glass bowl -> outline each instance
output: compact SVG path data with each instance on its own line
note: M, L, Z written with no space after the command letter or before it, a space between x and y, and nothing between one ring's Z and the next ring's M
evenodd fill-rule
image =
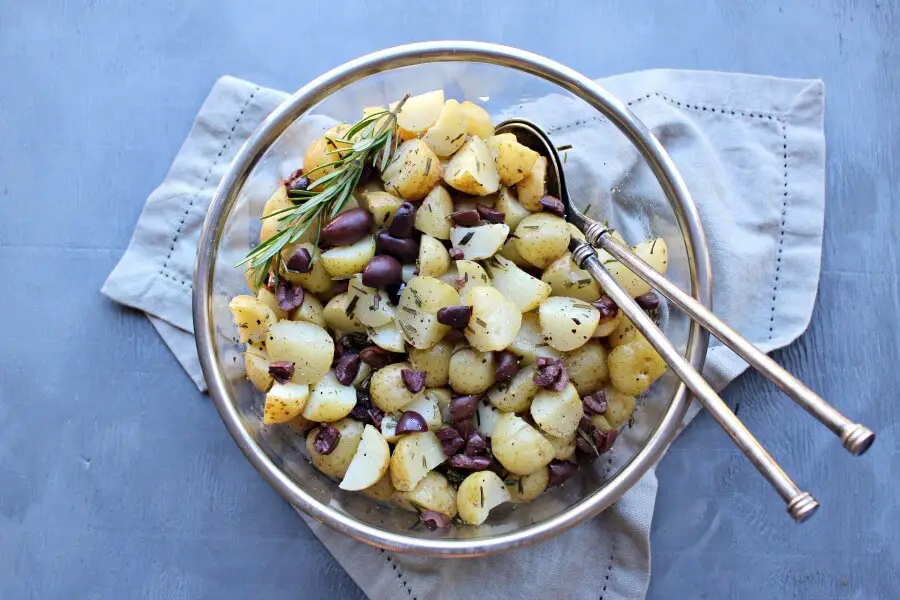
M200 360L211 395L226 426L251 463L286 500L314 518L365 543L396 551L435 556L481 556L544 540L601 512L625 493L666 450L690 403L685 387L669 372L640 399L632 423L624 429L613 448L561 487L552 488L528 504L497 506L483 526L459 526L433 532L417 525L418 515L343 490L307 462L304 438L285 426L262 426L263 396L244 378L241 349L227 304L232 296L247 292L243 271L234 267L258 241L260 208L279 182L300 165L305 143L336 120L356 121L365 106L384 105L403 96L443 88L448 97L476 101L498 120L513 116L530 118L560 142L576 146L565 168L573 201L583 208L590 203L589 217L612 222L632 244L652 234L664 237L669 247L669 278L707 304L711 303L710 260L698 213L673 163L651 132L618 100L590 79L546 58L517 49L485 43L452 41L421 43L384 50L344 64L298 90L268 117L237 154L215 193L200 237L193 291L194 325ZM708 341L706 334L682 314L662 308L659 321L665 333L699 371L702 367ZM580 157L576 148L584 136L604 140L600 156ZM639 177L658 180L658 193L635 196L629 183ZM582 161L588 158L595 164L610 164L609 177L591 178Z

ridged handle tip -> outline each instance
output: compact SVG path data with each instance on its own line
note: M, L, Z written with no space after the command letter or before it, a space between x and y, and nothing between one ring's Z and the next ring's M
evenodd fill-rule
M819 509L819 503L809 492L804 492L792 499L788 505L787 509L792 518L798 523L802 523L812 516Z
M845 448L854 455L859 456L865 453L870 447L875 439L875 433L868 428L860 424L856 424L855 427L843 436L842 442Z

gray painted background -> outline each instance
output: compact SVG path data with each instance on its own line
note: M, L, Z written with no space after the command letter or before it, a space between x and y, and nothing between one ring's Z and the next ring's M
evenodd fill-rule
M72 0L66 1L0 1L0 269L0 332L0 599L361 598L362 594L284 502L257 476L229 438L209 401L196 390L143 316L114 306L97 292L127 244L145 196L160 182L214 79L226 73L289 90L345 60L381 47L430 38L469 38L506 43L543 53L593 77L649 67L703 68L825 79L827 88L828 200L823 269L818 303L809 333L776 357L835 403L878 429L881 438L866 458L853 459L822 429L755 375L742 377L727 390L726 398L799 483L814 492L824 505L816 519L800 528L790 523L779 502L706 415L694 422L661 463L660 503L653 527L653 598L900 598L900 454L897 447L900 217L898 106L900 59L900 12L891 1L755 2L646 1L612 2L401 2L241 2Z

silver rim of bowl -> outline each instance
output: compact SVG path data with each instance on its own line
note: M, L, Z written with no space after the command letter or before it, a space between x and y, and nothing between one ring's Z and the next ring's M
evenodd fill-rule
M216 346L212 315L213 272L217 245L232 205L250 172L267 149L290 124L329 95L354 82L375 73L429 62L470 62L494 64L526 72L560 86L597 109L623 132L646 159L673 209L685 241L693 295L709 307L711 303L711 271L707 243L697 209L678 170L660 143L627 106L598 84L570 68L539 55L508 46L468 41L436 41L392 47L352 60L320 76L293 94L260 125L235 156L214 194L201 232L193 282L193 318L197 347L204 377L222 420L246 457L280 495L315 519L364 543L394 551L436 556L479 556L500 552L546 540L600 513L621 497L658 460L673 439L689 405L691 399L683 383L679 385L662 418L644 446L618 474L599 489L558 516L516 531L478 539L421 538L385 531L362 522L314 499L277 468L243 426L241 417L230 396ZM685 356L698 371L704 365L709 335L692 321Z

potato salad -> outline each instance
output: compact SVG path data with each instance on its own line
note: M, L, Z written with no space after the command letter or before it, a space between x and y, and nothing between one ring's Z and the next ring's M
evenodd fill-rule
M621 427L630 421L636 400L667 369L663 360L585 270L577 268L568 249L571 236L582 237L564 218L562 202L546 194L546 159L517 141L513 134L496 134L488 113L476 104L448 99L440 89L384 107L365 108L360 123L335 125L306 149L301 168L279 184L263 208L260 245L246 270L250 293L234 297L229 304L243 345L247 379L264 395L263 424L305 435L309 461L342 488L417 513L429 529L482 524L499 504L529 502L611 448ZM601 262L647 312L656 310L660 300L643 281L601 250ZM659 238L639 242L632 250L662 274L668 263L666 242Z

